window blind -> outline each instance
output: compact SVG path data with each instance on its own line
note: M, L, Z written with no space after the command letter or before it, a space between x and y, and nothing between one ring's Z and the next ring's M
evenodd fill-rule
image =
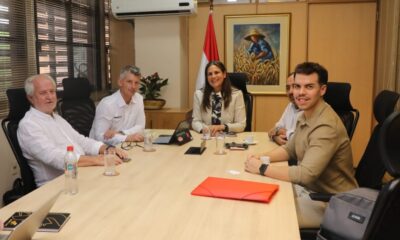
M8 115L8 101L6 95L6 90L9 88L17 88L22 87L25 80L28 76L36 72L36 64L34 50L34 44L33 9L32 1L0 0L0 119Z
M99 47L96 42L96 22L99 14L96 14L96 0L36 0L37 43L37 53L39 65L39 72L49 74L56 80L58 89L62 89L62 79L68 77L86 77L94 87L97 85L97 80L101 67L98 63L98 55Z
M109 44L109 0L100 1L92 0L0 0L0 119L8 115L8 103L5 89L22 87L25 80L28 76L39 73L48 73L56 80L58 88L62 90L62 79L66 77L87 77L95 88L100 88L109 75L109 57L107 53ZM102 56L107 59L100 65ZM98 30L104 28L103 32Z

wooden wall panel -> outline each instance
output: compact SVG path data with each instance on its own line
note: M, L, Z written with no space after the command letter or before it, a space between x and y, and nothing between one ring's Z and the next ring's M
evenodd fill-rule
M355 164L357 164L364 150L369 138L371 131L374 73L376 17L376 3L345 3L341 4L311 4L309 8L308 60L318 62L326 67L329 72L329 81L342 81L352 83L351 100L354 107L360 110L360 119L354 136L352 141L353 153Z
M119 73L121 68L126 65L131 64L131 65L135 64L134 37L134 33L133 22L129 21L120 21L113 19L110 22L110 28L111 56L111 74L112 86L114 89L118 88L117 81L119 77Z

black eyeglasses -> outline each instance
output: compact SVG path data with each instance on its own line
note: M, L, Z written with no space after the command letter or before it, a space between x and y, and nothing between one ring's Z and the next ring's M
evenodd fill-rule
M144 147L140 145L136 142L122 142L121 147L121 149L126 150L130 150L134 148L132 147L136 147L135 146L143 148Z

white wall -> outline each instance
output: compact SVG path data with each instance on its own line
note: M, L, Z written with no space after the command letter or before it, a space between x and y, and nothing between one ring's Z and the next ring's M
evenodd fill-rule
M15 158L11 148L4 134L3 130L0 130L0 171L0 206L3 206L2 197L4 193L12 188L13 181L18 177L19 177L19 173L20 173L18 164Z
M163 17L139 18L135 19L135 62L137 66L141 68L143 77L158 71L160 78L169 78L168 85L161 90L161 98L166 99L166 107L187 107L187 97L188 76L187 43L187 17L169 16Z

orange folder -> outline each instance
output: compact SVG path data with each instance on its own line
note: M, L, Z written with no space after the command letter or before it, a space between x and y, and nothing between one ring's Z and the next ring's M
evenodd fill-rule
M273 196L279 189L279 185L273 184L264 183L241 180L220 178L214 177L208 177L198 186L190 193L193 195L204 196L220 198L235 199L242 200L263 202L267 203L271 200Z

